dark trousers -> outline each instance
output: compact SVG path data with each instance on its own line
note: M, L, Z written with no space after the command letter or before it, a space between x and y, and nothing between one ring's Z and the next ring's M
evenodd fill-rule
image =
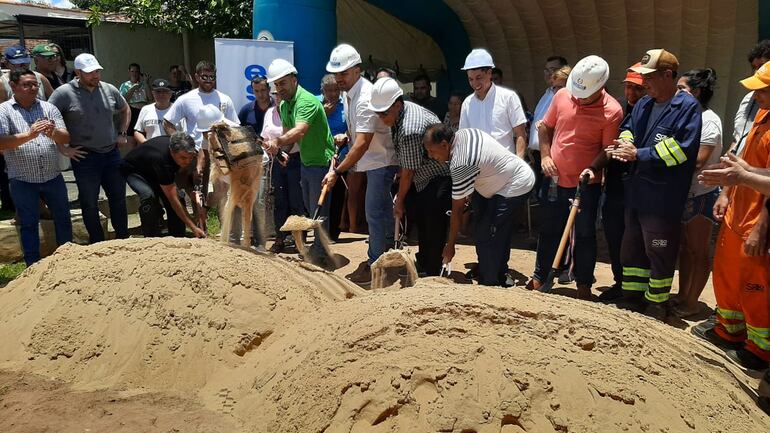
M106 238L100 222L98 205L99 193L100 188L103 188L108 200L110 217L117 239L129 238L126 203L126 182L119 169L121 162L121 156L116 146L112 151L105 153L88 152L86 156L79 161L72 160L72 166L79 192L78 197L83 216L84 224L89 234L90 243L100 242Z
M449 176L433 178L423 190L415 193L416 216L417 222L419 248L416 255L418 268L430 276L438 276L442 266L442 254L446 241L449 222L447 211L451 209L451 202L452 182Z
M39 224L40 210L40 199L41 195L51 212L53 217L57 246L72 241L72 226L70 216L70 210L66 187L63 177L60 175L44 183L29 183L14 179L10 179L10 192L15 199L17 215L21 234L21 241L25 263L29 266L40 259Z
M594 280L594 271L597 253L596 228L596 222L599 200L601 193L601 185L595 184L586 187L581 196L580 209L575 219L573 230L572 261L574 268L575 283L592 285ZM570 200L574 198L577 188L566 188L558 187L556 201L552 202L545 201L542 206L543 211L538 242L534 278L541 282L545 282L554 260L562 234L566 224L571 207Z
M11 195L8 175L6 169L6 163L3 155L0 153L0 200L1 204L0 209L11 212L15 211L14 203Z
M301 169L300 153L296 152L289 156L289 160L285 168L276 162L272 166L272 185L274 193L274 210L273 214L276 233L276 240L282 240L286 237L286 232L281 232L280 229L286 221L289 215L305 215L306 211L303 203L302 192L300 183Z
M602 209L602 220L605 237L608 247L612 271L616 287L620 287L622 283L622 274L621 251L623 236L625 228L625 206L623 194L605 194L605 200Z
M151 185L143 176L136 174L131 174L126 177L126 181L131 189L137 194L140 200L139 212L141 223L142 232L145 237L157 237L161 236L161 228L163 217L162 207L165 208L165 212L167 216L167 224L169 235L176 237L185 237L185 224L176 213L167 197L158 185Z
M623 238L621 254L621 261L623 268L622 288L628 294L644 295L647 300L654 303L661 303L667 301L669 297L679 250L679 244L681 232L681 215L675 217L654 215L641 213L633 209L627 209L625 213L625 230Z
M340 175L344 178L336 182L331 192L330 210L329 217L329 234L331 239L336 242L339 238L341 232L340 227L342 217L346 201L346 188L343 180L346 175L347 174L343 173Z
M503 285L506 280L514 224L513 215L518 207L526 204L527 194L521 196L509 198L497 195L487 199L477 193L473 194L472 204L476 217L476 250L478 261L479 283L483 285Z

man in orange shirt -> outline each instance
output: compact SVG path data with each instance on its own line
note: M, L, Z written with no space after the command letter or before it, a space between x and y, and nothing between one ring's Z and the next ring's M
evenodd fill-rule
M591 179L590 184L582 194L581 209L575 220L573 258L574 272L579 299L590 299L597 251L595 228L599 200L601 193L601 171L608 161L603 149L613 144L623 115L621 105L603 89L610 74L606 60L594 55L580 60L569 75L566 88L558 91L538 128L543 173L557 183L556 194L549 194L548 201L544 205L544 212L538 241L536 267L528 288L538 290L545 281L557 251L560 238L568 217L571 199L575 196L580 176L587 172Z
M714 207L714 216L723 222L718 239L713 270L713 282L717 303L717 324L713 330L706 331L703 336L715 344L733 349L727 353L746 368L757 370L767 369L770 358L770 292L767 287L770 280L770 256L767 252L768 211L765 206L767 198L759 192L741 184L724 189ZM747 139L743 154L745 161L753 167L770 168L770 61L759 68L754 75L741 81L742 86L753 91L759 109Z

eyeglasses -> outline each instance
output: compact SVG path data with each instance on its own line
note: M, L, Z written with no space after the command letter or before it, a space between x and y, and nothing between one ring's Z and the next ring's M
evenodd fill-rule
M203 81L212 82L216 80L216 75L199 75L199 76L202 82Z
M20 84L20 86L21 88L26 90L35 89L40 87L40 84L37 82L34 82L30 83L26 83Z

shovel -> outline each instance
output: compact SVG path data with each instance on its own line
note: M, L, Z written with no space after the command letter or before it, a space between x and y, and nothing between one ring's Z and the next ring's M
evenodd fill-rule
M589 179L589 175L585 174L581 179L574 198L571 203L570 212L560 242L558 249L550 270L543 285L539 288L539 292L550 293L553 291L554 280L558 274L563 255L565 251L580 205L580 200L582 192L587 186Z

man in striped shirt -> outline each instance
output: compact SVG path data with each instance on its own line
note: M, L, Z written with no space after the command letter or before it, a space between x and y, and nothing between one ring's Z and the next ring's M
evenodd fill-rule
M527 195L534 186L535 176L529 165L485 132L477 129L461 129L455 133L444 124L435 124L427 129L424 140L424 145L429 157L440 162L448 163L452 181L452 213L448 238L443 253L443 263L450 263L455 254L455 242L460 228L462 211L466 198L472 194L472 205L478 216L476 228L476 250L478 259L479 283L485 285L505 285L510 254L510 245L514 223L513 214L518 207L525 204Z
M400 169L399 186L394 208L394 216L398 221L405 215L405 200L414 182L416 196L418 237L419 249L416 256L418 270L428 275L435 276L440 274L442 262L442 250L446 240L448 221L446 213L450 208L451 178L446 164L428 158L423 149L422 142L426 130L429 126L440 122L439 118L429 110L415 103L404 101L402 90L394 78L381 78L374 84L369 106L386 125L391 127L392 137Z
M5 155L10 183L10 191L16 206L17 216L21 229L21 242L26 264L30 265L40 259L39 225L39 202L41 195L53 215L57 245L72 241L72 230L69 203L65 184L58 165L58 152L75 159L82 158L85 152L76 148L65 148L64 144L70 141L61 113L54 105L37 99L39 84L34 73L28 70L15 70L10 75L10 85L13 90L13 97L0 105L0 148Z

